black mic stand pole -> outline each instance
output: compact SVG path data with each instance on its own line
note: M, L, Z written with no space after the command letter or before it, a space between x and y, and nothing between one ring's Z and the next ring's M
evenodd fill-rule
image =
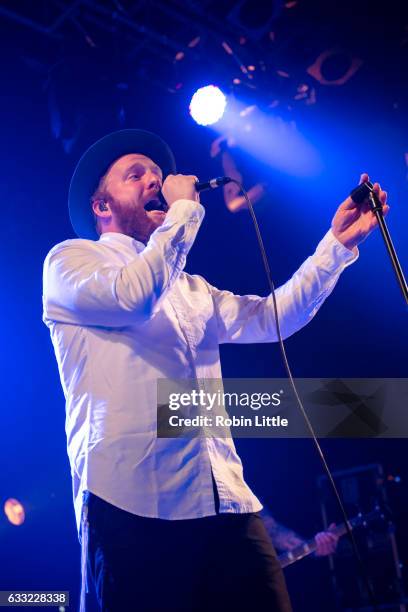
M385 243L390 259L406 304L408 306L408 288L406 280L395 250L383 213L381 201L373 189L373 185L369 180L368 182L363 183L351 192L350 196L356 204L362 204L367 198L372 211L376 216L383 239Z

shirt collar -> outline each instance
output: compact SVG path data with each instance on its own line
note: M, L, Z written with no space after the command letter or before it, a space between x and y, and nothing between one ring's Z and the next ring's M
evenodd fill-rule
M115 232L105 232L100 236L99 241L104 243L108 243L114 245L125 245L130 247L134 249L139 253L144 250L145 246L142 242L138 241L127 235L121 233Z

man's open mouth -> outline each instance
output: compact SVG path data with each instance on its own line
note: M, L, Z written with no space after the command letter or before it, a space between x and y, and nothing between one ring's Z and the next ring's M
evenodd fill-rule
M147 212L154 211L167 212L168 208L167 204L158 199L155 199L150 201L145 204L144 208Z

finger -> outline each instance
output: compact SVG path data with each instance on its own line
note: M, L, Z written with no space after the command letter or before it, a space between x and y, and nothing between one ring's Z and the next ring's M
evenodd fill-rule
M335 534L328 532L328 542L332 547L334 544L334 548L336 546L339 538Z
M315 553L318 556L322 556L322 554L324 554L322 550L323 548L321 540L322 539L318 536L321 534L317 534L315 537L316 548Z
M320 544L319 548L327 554L330 554L335 551L337 545L337 541L336 540L329 537L325 537Z
M350 196L340 205L340 209L346 210L350 210L355 208L358 206ZM370 176L366 173L362 173L360 176L359 185L368 181Z
M330 543L329 539L328 539L326 534L322 534L322 536L319 542L321 548L326 550L328 546Z
M376 216L373 212L372 215L372 219L371 217L368 233L369 233L378 226L378 221ZM382 212L383 216L386 216L389 212L390 208L386 203L384 206L383 204Z
M349 196L340 206L341 209L344 210L351 210L357 208L358 205L354 202L352 198Z
M325 535L325 544L331 548L331 547L336 546L338 539L338 537L332 533L330 532L326 532Z
M382 189L379 194L379 198L383 205L384 204L385 204L387 200L388 194L386 191L382 191Z
M328 542L320 541L317 545L316 550L316 554L319 556L325 556L332 553L333 551L332 545L327 543Z
M169 174L165 179L164 183L166 182L170 183L177 179L180 175L176 174Z
M197 176L193 175L183 175L183 178L186 179L187 179L193 183L199 182L199 178Z
M353 199L349 196L339 207L343 210L351 210L357 208L357 206L361 206L355 203ZM369 176L367 173L363 173L360 177L359 185L369 180Z
M337 543L338 539L338 536L329 531L325 531L318 534L319 538L319 542L320 542L325 545L331 546L333 543Z

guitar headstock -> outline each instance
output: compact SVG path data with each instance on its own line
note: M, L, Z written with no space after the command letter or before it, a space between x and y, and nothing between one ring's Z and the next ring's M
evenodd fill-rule
M364 514L360 513L353 518L349 522L350 527L353 529L360 527L367 527L374 522L382 520L385 521L387 520L386 512L378 504L371 512Z

